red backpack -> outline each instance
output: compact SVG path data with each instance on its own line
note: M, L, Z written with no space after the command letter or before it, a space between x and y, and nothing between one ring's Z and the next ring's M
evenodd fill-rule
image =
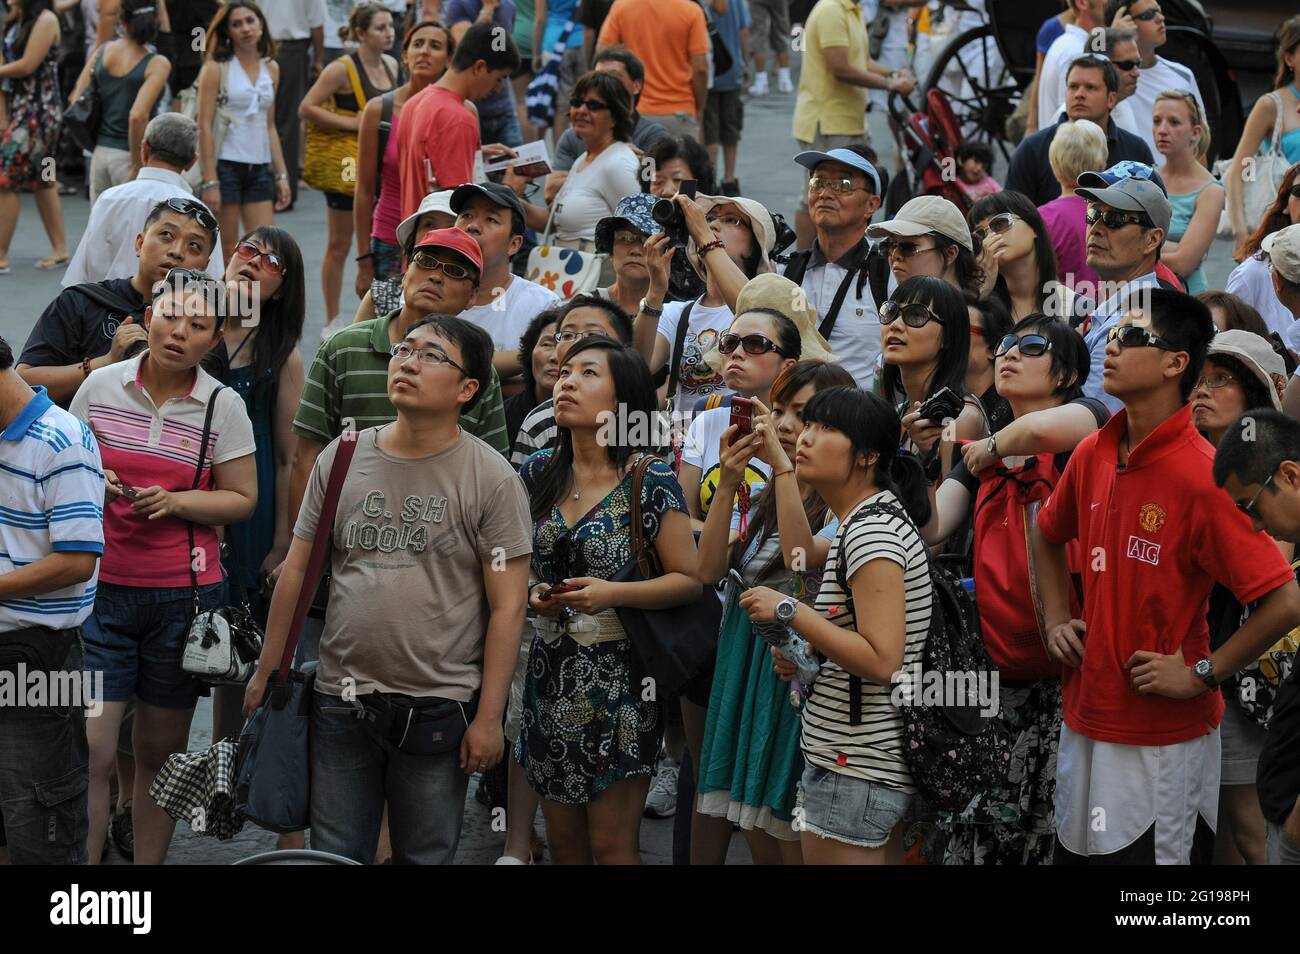
M982 474L975 510L975 594L985 646L1005 680L1027 681L1060 675L1060 665L1047 655L1044 611L1035 585L1036 575L1029 530L1035 525L1038 512L1058 481L1069 455L1039 454L1017 468L996 467ZM1067 546L1068 562L1073 575L1080 567L1078 541ZM1071 614L1076 618L1081 617L1081 600L1076 585L1071 592Z

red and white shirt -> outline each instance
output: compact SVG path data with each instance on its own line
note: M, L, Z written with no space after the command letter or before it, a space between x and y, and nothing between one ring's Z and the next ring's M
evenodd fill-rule
M170 492L187 491L193 487L208 400L220 383L199 367L190 393L157 406L140 379L140 368L147 354L93 371L78 390L70 407L71 413L88 424L99 444L104 468L115 472L122 485L139 488L157 485ZM105 508L104 527L105 547L99 574L100 581L121 585L154 588L191 586L188 522L171 516L153 520L133 510L129 500L119 495ZM216 399L199 489L213 490L213 466L255 453L254 435L243 401L234 389L225 388ZM198 578L200 586L221 581L217 532L210 526L194 524L195 546L203 551Z
M1130 686L1127 662L1136 650L1182 655L1189 666L1210 655L1207 617L1207 598L1215 582L1225 585L1244 606L1283 585L1295 585L1294 575L1270 537L1251 528L1250 521L1212 481L1213 447L1192 427L1190 406L1183 406L1130 452L1126 468L1118 468L1118 445L1127 430L1127 411L1121 410L1104 427L1080 442L1057 486L1038 515L1038 527L1047 540L1060 546L1077 539L1082 547L1084 655L1081 669L1063 668L1064 721L1074 731L1097 741L1148 746L1176 744L1204 735L1219 725L1225 704L1219 691L1209 691L1187 700L1140 694Z

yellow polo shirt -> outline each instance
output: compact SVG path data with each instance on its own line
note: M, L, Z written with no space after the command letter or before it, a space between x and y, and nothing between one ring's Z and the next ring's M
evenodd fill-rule
M832 75L822 55L823 50L836 47L847 47L849 64L865 71L870 63L867 32L858 0L819 0L807 18L804 35L804 53L793 123L794 138L802 142L813 142L818 131L828 135L860 135L864 133L868 89L840 82Z

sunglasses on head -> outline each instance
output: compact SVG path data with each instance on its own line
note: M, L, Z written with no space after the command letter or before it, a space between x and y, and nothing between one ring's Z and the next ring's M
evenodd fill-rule
M1130 324L1115 326L1109 329L1106 338L1107 342L1117 341L1121 348L1152 347L1167 351L1177 351L1181 349L1175 347L1146 328Z
M425 250L417 250L411 260L413 264L423 269L431 271L441 270L448 278L461 280L474 278L474 274L469 268L456 263L439 261L432 252Z
M191 217L202 227L215 235L219 230L218 220L205 205L197 200L180 197L174 197L166 200L167 207L176 212Z
M896 254L902 258L907 259L925 252L938 251L937 246L921 246L918 242L908 241L900 241L886 240L880 244L880 251L887 257L892 257Z
M981 242L990 234L1004 234L1008 232L1019 216L1010 212L1004 212L992 216L985 225L979 227L972 231L972 239L976 242Z
M775 343L761 334L750 334L742 337L731 333L721 335L718 346L719 352L724 355L728 355L734 352L738 346L743 347L746 354L757 356L770 352L776 352L784 357L785 355Z
M1144 213L1124 212L1115 210L1103 211L1095 206L1090 206L1086 212L1085 221L1089 227L1100 221L1108 230L1115 231L1130 225L1138 225L1144 228L1155 228L1154 224Z
M610 109L609 105L603 102L592 99L582 99L575 97L569 99L569 104L571 108L576 109L585 106L589 112L596 112Z
M900 316L908 327L921 328L931 321L943 324L943 320L927 305L917 302L901 304L891 299L885 302L880 310L880 321L883 326L893 324Z
M236 254L242 259L250 261L261 259L266 269L273 274L282 275L286 269L283 260L275 253L261 250L250 241L240 241L235 248Z
M1027 334L1021 335L1007 334L999 342L994 353L995 357L1004 356L1014 348L1018 347L1022 356L1031 357L1040 356L1051 350L1051 341L1041 334Z

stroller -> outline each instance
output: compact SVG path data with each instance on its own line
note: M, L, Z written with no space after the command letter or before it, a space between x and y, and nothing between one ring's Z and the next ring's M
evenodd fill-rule
M932 88L925 94L923 110L915 110L907 97L897 92L891 93L888 104L891 117L900 131L907 157L903 172L890 183L885 196L885 219L893 218L904 203L920 194L936 195L952 201L964 215L970 210L970 200L956 182L957 167L956 150L962 139L958 122L946 93L939 88Z

